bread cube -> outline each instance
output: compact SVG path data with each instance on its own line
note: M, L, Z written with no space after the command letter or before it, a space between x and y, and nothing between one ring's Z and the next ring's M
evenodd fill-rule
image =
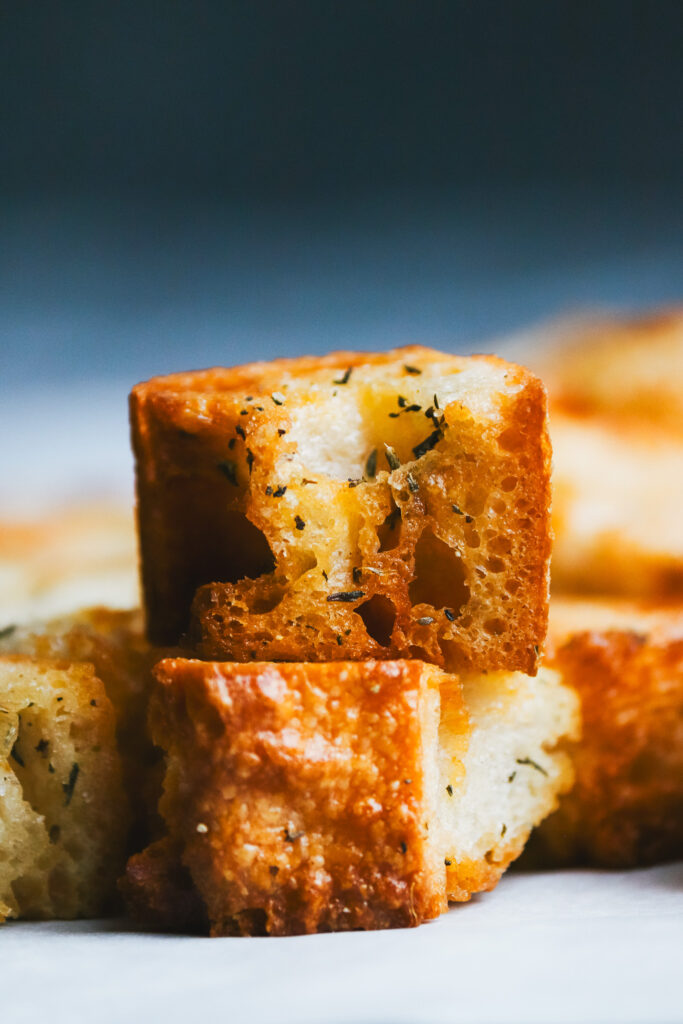
M193 598L191 640L201 657L240 661L317 661L412 657L454 670L517 669L533 673L546 631L549 552L549 450L544 388L528 371L491 357L461 358L414 346L380 355L344 353L169 376L136 386L130 400L137 470L138 513L148 631L154 642L173 643L188 629Z
M642 424L637 428L598 417L581 418L554 413L551 418L554 459L553 523L555 536L552 564L552 593L612 594L653 600L683 598L683 520L679 512L683 505L683 439Z
M113 709L91 665L4 655L0 659L0 918L68 918L97 916L110 908L116 892L115 883L124 863L130 815L122 787L120 765L115 742L115 721Z
M56 659L92 665L114 708L117 746L121 760L125 787L134 812L134 830L130 837L134 848L139 849L148 839L150 815L154 816L159 789L159 754L152 744L147 731L147 708L152 681L152 667L167 651L152 648L144 636L142 617L140 611L117 611L107 608L95 607L46 621L6 628L0 636L0 654L22 654L44 659Z
M87 504L51 512L49 516L31 521L0 521L0 630L9 625L71 613L82 607L98 603L121 609L139 605L139 595L134 517L131 511L114 506Z
M169 832L166 840L131 860L124 888L132 913L147 924L209 927L212 934L281 934L415 925L444 911L448 899L464 901L474 892L492 888L521 849L533 825L557 804L557 795L572 783L568 758L555 748L575 727L576 699L545 669L535 680L517 673L496 673L463 682L422 661L353 662L324 664L216 663L177 659L162 661L155 670L161 686L152 703L153 738L167 752L167 774L160 808Z
M533 838L528 857L535 866L588 865L613 868L633 867L683 857L683 605L656 606L631 603L565 599L551 602L550 662L561 674L566 685L573 687L581 699L583 724L581 741L569 747L577 779L572 791L561 799L559 810L545 821Z
M632 421L683 436L683 309L671 308L636 317L598 317L566 327L550 328L537 351L520 352L521 357L538 372L546 384L554 407L569 414L606 416L623 422Z

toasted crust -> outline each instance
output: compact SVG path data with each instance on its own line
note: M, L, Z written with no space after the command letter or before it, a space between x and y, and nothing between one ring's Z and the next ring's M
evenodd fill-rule
M542 865L587 864L609 867L628 867L683 857L683 605L660 607L631 604L566 600L551 603L550 661L579 694L582 702L583 737L571 750L576 774L575 787L561 800L560 809L545 821L534 837L530 857Z
M293 933L416 925L445 908L445 868L427 828L431 757L435 766L439 702L436 670L417 662L320 665L235 665L166 659L156 668L161 690L152 710L154 738L168 751L168 769L161 809L173 844L182 848L182 857L203 900L213 934ZM143 878L128 878L127 891L139 910L150 902L146 888L152 871L138 861ZM163 902L163 887L155 883L153 901Z
M619 319L600 319L577 326L561 335L556 345L545 348L542 357L532 363L546 382L552 400L557 409L572 414L606 416L662 428L683 437L683 308L658 311L644 316Z
M679 513L683 503L683 439L641 424L638 428L597 417L579 418L554 413L550 419L554 451L554 479L553 522L555 537L552 565L552 593L609 593L650 600L683 598L683 521Z
M493 358L462 359L419 347L379 354L347 353L158 378L134 388L131 398L133 441L137 463L138 513L148 630L156 641L175 642L188 626L190 606L197 587L191 637L202 657L241 661L258 659L292 661L417 657L453 670L506 668L534 672L546 629L549 550L549 451L544 388L527 371ZM390 443L402 464L390 471L382 442Z

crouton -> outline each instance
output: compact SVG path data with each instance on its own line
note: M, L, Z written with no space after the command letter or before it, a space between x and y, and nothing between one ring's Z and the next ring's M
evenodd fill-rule
M0 659L0 918L68 918L97 916L109 909L116 892L115 884L125 862L125 844L131 816L122 788L119 758L115 745L113 708L91 665L4 655Z
M581 741L569 746L577 779L571 792L562 798L558 811L546 820L533 837L528 859L537 866L580 865L620 868L651 864L683 856L683 604L664 606L568 599L552 602L549 661L581 698L583 724Z
M0 521L0 629L14 624L71 613L82 607L97 603L123 610L139 604L137 557L134 518L130 511L107 505L83 505L57 512L32 522Z
M660 427L679 436L683 435L683 308L658 311L641 317L595 318L569 328L549 332L554 343L545 345L535 356L531 355L530 365L538 372L546 384L553 404L558 410L580 415L596 415Z
M594 417L584 418L553 414L551 420L554 460L553 522L555 538L552 562L552 593L568 592L614 594L652 600L683 597L683 520L679 512L683 505L683 439L645 426L633 427Z
M535 679L511 672L461 681L419 661L354 662L323 664L213 663L178 659L162 661L155 670L161 685L151 704L154 740L167 751L167 774L160 808L169 836L131 861L123 888L133 915L149 924L200 926L203 918L213 934L281 934L415 925L438 915L451 900L465 901L475 892L492 888L523 845L533 825L556 805L558 795L572 783L568 758L556 750L559 740L574 731L576 699L545 669ZM192 902L190 879L201 902Z
M516 669L534 673L546 630L549 551L549 450L544 389L527 371L491 357L461 358L422 348L405 348L382 355L342 353L157 378L132 390L131 411L137 470L138 514L148 632L154 642L175 643L188 628L193 598L191 640L201 657L225 660L312 661L415 657L453 670Z
M148 829L154 814L159 791L159 753L152 745L146 727L147 707L152 681L152 667L167 651L152 648L144 637L142 618L140 611L117 611L100 606L43 622L34 622L27 626L8 627L0 636L0 654L15 653L41 658L92 664L97 676L102 682L115 711L117 745L121 759L125 788L134 811L135 828L131 836L132 845L138 849L148 838Z

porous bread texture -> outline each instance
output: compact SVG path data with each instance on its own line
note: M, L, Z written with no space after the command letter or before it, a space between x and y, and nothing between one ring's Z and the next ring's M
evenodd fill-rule
M576 775L575 786L533 836L526 859L532 867L588 865L621 869L683 857L683 604L663 606L567 599L551 602L550 662L580 697L583 723L581 741L569 747Z
M114 737L114 713L103 686L90 665L3 655L0 659L0 918L68 918L97 916L109 908L116 893L115 884L125 861L125 841L131 818L121 783L120 765Z
M175 642L188 626L194 594L192 640L201 657L241 661L262 660L291 661L415 657L452 669L518 669L534 673L546 630L549 552L549 449L543 384L525 370L491 357L461 358L414 346L380 355L348 353L176 375L136 386L130 400L137 469L138 513L148 631L156 642Z
M576 698L546 669L535 679L511 672L459 680L419 661L313 664L240 664L171 660L156 667L161 689L153 702L154 739L167 751L167 773L161 809L169 836L130 861L124 890L133 913L146 924L198 928L208 919L212 934L277 934L415 925L442 912L448 899L464 901L477 891L492 889L537 822L554 807L572 779L569 761L556 745L576 729ZM191 882L202 902L191 901Z
M0 521L0 629L16 624L71 613L80 608L97 603L116 609L126 609L139 604L139 594L134 517L131 510L108 504L84 504L53 512L48 516L30 521Z
M683 308L662 310L639 317L599 318L560 332L554 344L545 344L537 358L530 356L530 364L546 383L554 407L572 414L601 416L664 429L683 437Z
M441 788L439 806L440 829L445 841L448 897L450 901L467 901L473 893L493 889L511 862L520 855L532 829L558 806L558 797L570 789L574 777L570 759L563 748L569 739L578 739L579 723L578 700L570 689L562 685L558 674L544 667L533 678L520 673L496 673L464 676L459 684L457 677L446 677L441 685L440 766ZM458 727L460 714L453 699L453 688L460 686L468 720L466 732Z
M136 849L148 840L158 798L160 782L159 753L149 739L146 723L153 665L169 651L151 647L145 639L141 611L119 611L103 607L94 607L45 621L6 629L0 636L0 654L12 653L29 655L39 658L91 664L104 686L115 712L117 745L121 759L125 787L134 812L134 826L131 841Z
M553 413L551 423L554 457L553 523L555 538L552 561L552 593L565 592L615 594L646 599L683 598L683 521L679 512L683 505L683 439L648 428L645 423L636 429L595 417L585 419Z

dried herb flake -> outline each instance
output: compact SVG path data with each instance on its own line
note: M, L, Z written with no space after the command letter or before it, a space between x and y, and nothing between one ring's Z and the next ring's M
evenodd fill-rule
M547 777L548 773L542 766L532 759L528 757L522 758L516 758L516 763L523 766L528 766L533 768L542 774Z
M428 452L441 440L442 434L440 429L436 429L425 439L413 448L413 452L415 459L419 459Z
M333 380L334 385L343 385L347 384L349 380L352 373L352 369L350 366L345 372L341 378L337 380Z
M79 763L73 762L67 782L62 784L62 788L65 795L65 806L69 805L72 799L79 772Z
M234 486L238 486L236 462L229 460L222 460L217 467L224 475L229 482Z
M360 590L353 590L355 591L337 592L327 596L327 602L349 603L359 599L365 596L364 591Z
M385 457L391 471L394 471L400 468L401 463L399 458L393 447L384 443L385 453Z

